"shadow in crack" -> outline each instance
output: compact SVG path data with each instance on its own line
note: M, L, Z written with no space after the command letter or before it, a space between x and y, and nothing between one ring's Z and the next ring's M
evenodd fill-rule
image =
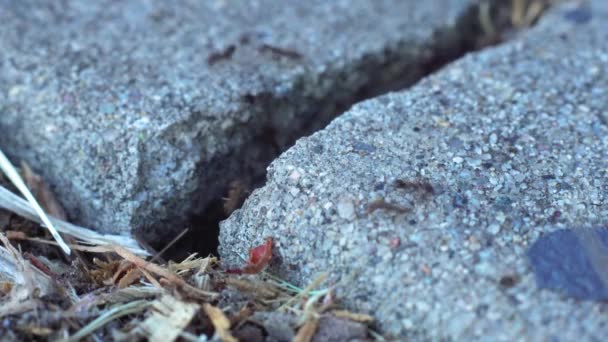
M329 94L323 99L315 102L315 107L298 113L288 122L279 114L266 127L246 145L229 155L219 163L229 170L217 171L218 175L214 181L221 182L221 191L205 209L189 217L188 232L163 253L163 259L180 260L195 252L203 256L217 253L220 222L228 217L229 213L239 208L252 190L264 184L266 168L273 160L290 147L299 139L323 128L332 120L356 103L388 92L406 89L424 77L436 71L467 53L504 42L520 31L533 25L550 4L548 0L481 0L470 7L460 18L453 29L436 32L435 43L428 47L429 55L414 61L409 55L406 42L385 51L382 63L366 60L358 61L361 65L353 67L370 76L366 83L350 94ZM269 93L257 96L247 95L243 99L250 105L258 105L265 114L279 112L292 105L288 98L273 98ZM162 250L177 234L162 237L157 241L147 241L156 250ZM174 228L160 231L176 231Z

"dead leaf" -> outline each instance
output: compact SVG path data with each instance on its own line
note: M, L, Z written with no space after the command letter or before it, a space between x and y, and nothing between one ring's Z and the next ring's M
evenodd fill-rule
M12 289L14 285L14 283L6 281L1 281L0 284L0 292L3 296L9 294Z
M92 270L90 270L88 274L91 279L99 285L104 284L115 284L112 280L113 275L115 274L121 263L120 261L115 261L105 262L97 258L93 258L93 263L99 268Z
M192 276L192 280L197 288L201 289L205 291L211 291L213 287L212 279L210 275L198 272Z
M377 210L382 210L399 213L406 213L411 211L411 208L405 207L391 203L390 203L383 199L377 199L367 205L366 209L366 213L368 214L372 213Z
M228 342L238 342L237 339L232 336L230 332L230 321L225 315L222 310L207 303L203 304L203 308L205 312L209 318L215 329L215 333L220 337L221 341Z
M165 295L157 300L151 305L154 312L151 316L145 319L136 329L144 333L148 340L154 342L164 342L175 341L181 333L189 324L199 308L197 304L183 302L169 295Z
M272 247L273 241L270 237L266 239L265 244L257 246L249 250L249 259L247 263L244 268L240 269L234 269L225 271L228 273L235 274L256 274L262 271L269 263L272 257Z

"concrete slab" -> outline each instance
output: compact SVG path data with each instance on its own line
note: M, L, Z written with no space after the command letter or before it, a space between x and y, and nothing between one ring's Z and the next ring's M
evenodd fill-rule
M606 302L580 301L538 287L526 256L530 245L542 234L565 228L581 228L605 225L608 221L608 6L605 1L597 0L581 7L567 6L552 10L535 29L505 45L467 56L408 90L360 103L313 136L300 140L269 167L267 185L253 193L244 206L222 224L220 253L225 263L240 264L248 249L272 236L275 241L275 257L270 271L303 286L322 272L329 272L347 306L375 315L383 332L392 338L422 340L580 340L599 341L607 337Z
M158 239L158 233L182 229L186 217L198 213L225 194L231 180L261 172L274 155L304 131L321 127L342 107L349 104L366 92L399 81L412 82L436 62L462 50L471 28L458 22L468 14L470 0L402 1L398 0L280 1L95 1L75 0L59 2L33 1L0 1L0 130L0 146L15 159L24 159L51 184L74 222L108 232L138 231L146 239Z

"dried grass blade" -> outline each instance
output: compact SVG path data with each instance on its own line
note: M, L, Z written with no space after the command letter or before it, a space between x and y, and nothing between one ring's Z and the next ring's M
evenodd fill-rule
M136 301L121 305L116 306L107 311L85 326L65 341L78 341L82 339L111 321L120 317L142 311L151 305L151 302L143 300Z
M318 327L319 322L317 318L312 318L303 325L298 331L297 335L294 337L293 342L308 342L312 341L312 339Z
M150 254L140 247L136 240L128 236L118 235L101 234L90 229L78 226L65 221L50 217L51 221L60 232L73 236L80 240L92 245L106 246L111 245L119 245L130 250L135 254L148 256ZM0 185L0 207L5 209L25 218L41 224L41 219L26 201Z
M53 224L25 184L23 180L12 164L0 149L0 168L9 179L17 188L27 200L32 208L34 209L46 227L64 252L69 256L71 252L70 247L65 243Z
M486 36L492 37L496 35L496 30L492 21L490 2L482 1L479 5L478 19L483 31Z
M305 288L300 292L290 299L285 303L278 309L279 311L284 309L288 307L302 298L306 296L311 294L312 290L317 287L325 281L328 277L328 273L322 273L312 282Z
M117 246L113 246L114 252L124 259L132 263L140 268L165 278L171 283L200 296L214 298L219 294L212 292L204 291L189 284L184 280L168 270L160 266L140 258L124 248Z
M223 342L238 342L238 340L231 335L230 330L231 321L227 318L222 310L208 303L203 303L203 309L209 318L211 322L215 329L215 333L219 338Z

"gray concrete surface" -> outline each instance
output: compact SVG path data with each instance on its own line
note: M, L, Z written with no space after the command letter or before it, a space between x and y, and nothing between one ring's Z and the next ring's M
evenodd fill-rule
M608 3L598 0L588 8L561 7L553 10L532 31L502 46L466 56L408 90L360 103L316 134L303 139L269 166L267 185L253 193L242 208L221 224L220 253L226 264L241 264L249 249L271 235L275 240L275 256L270 271L302 286L322 272L329 272L348 308L376 315L380 329L388 336L418 340L553 341L599 341L608 336L607 303L573 300L559 293L537 288L526 254L530 245L542 234L564 228L583 228L605 225L608 220Z
M230 181L262 169L275 153L304 131L324 124L340 107L355 100L362 92L397 81L413 81L434 62L462 48L465 27L456 23L469 6L468 0L399 1L395 0L283 1L83 1L0 1L0 6L0 146L16 160L25 159L52 185L74 222L101 230L117 232L139 230L145 238L152 239L155 228L181 231L184 218L205 208L212 199L220 199Z

